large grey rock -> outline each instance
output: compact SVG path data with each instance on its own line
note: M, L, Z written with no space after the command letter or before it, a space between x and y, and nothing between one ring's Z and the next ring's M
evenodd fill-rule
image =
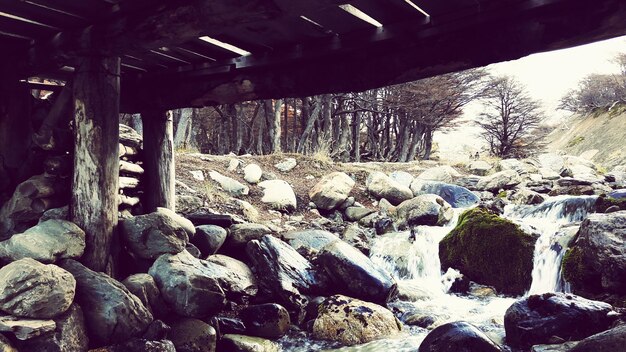
M177 351L173 343L169 340L155 340L157 341L142 339L134 339L127 342L92 350L89 352L177 352Z
M382 306L341 295L336 295L326 299L323 304L319 307L319 314L313 324L313 334L314 338L336 341L346 345L352 345L365 343L378 339L392 336L401 330L400 324L396 319L392 312Z
M268 180L259 183L258 185L263 189L263 197L261 198L261 202L271 205L274 209L281 210L287 210L291 211L297 209L297 203L296 196L291 186L286 181L280 180Z
M121 282L131 293L138 297L147 309L156 317L164 317L168 312L166 305L162 298L154 278L148 274L144 273L140 273L129 276Z
M508 197L511 202L515 204L522 205L534 205L542 203L548 197L537 192L531 190L527 188L522 188L514 191L512 195Z
M219 184L220 187L225 191L236 197L246 195L249 193L249 188L238 181L232 178L222 175L214 170L209 173L210 178Z
M476 189L481 190L485 190L495 192L499 191L501 189L510 189L517 185L521 182L521 178L517 172L513 170L507 170L495 173L489 176L486 176L480 179L476 185Z
M215 264L195 258L185 250L177 255L167 254L162 256L157 259L149 270L149 274L154 278L165 302L178 314L186 317L203 318L222 310L225 304L226 294L220 283L216 274L226 274L226 270Z
M428 181L417 179L415 179L412 183L410 188L414 196L425 194L434 194L441 197L454 208L464 208L469 207L479 202L481 199L465 187L458 186L436 181Z
M153 317L149 311L138 298L134 295L121 283L102 273L92 271L76 261L70 259L61 261L60 265L75 277L77 285L76 300L80 305L84 312L88 335L92 339L94 344L103 345L121 342L141 335L152 321Z
M312 257L317 255L319 251L323 249L328 244L339 239L339 237L329 231L314 229L307 229L303 230L299 230L287 232L282 235L283 239L286 241L299 253L303 254L308 257Z
M0 309L14 316L41 319L49 319L65 312L73 302L77 283L70 273L55 265L50 264L45 265L29 258L24 258L8 264L0 269Z
M256 278L249 266L245 263L241 261L224 255L214 254L206 258L206 261L215 265L208 265L214 272L214 276L218 281L226 293L227 297L232 300L239 300L244 297L252 296L256 295L258 291L258 287Z
M448 165L443 165L430 168L424 171L417 176L418 179L436 181L450 183L454 181L454 179L461 176L459 172L452 167Z
M246 223L242 224L238 224L232 225L229 229L230 234L227 240L227 244L229 247L242 248L249 242L253 240L259 239L265 235L272 233L272 231L266 226L261 224L251 223Z
M452 219L454 212L449 204L442 198L433 194L422 194L403 202L397 207L395 216L397 224L400 228L408 226L428 225L431 226L442 226L446 224Z
M257 337L234 334L227 334L222 336L222 338L219 343L220 350L232 352L281 352L282 350L280 346L272 341L267 339Z
M54 331L29 339L22 341L17 341L17 345L20 351L55 352L87 352L89 340L86 333L85 322L82 309L78 305L74 304L63 314L55 318L56 328Z
M204 201L200 197L192 195L175 195L175 207L176 211L185 214L189 214L197 212L201 210L204 205Z
M55 321L49 319L45 320L25 318L20 318L8 315L6 316L0 316L0 332L12 332L18 340L26 340L54 331L56 329L56 325Z
M177 352L216 352L216 346L217 334L214 328L201 320L188 318L184 318L177 321L171 325L172 329L169 333L168 336L175 346Z
M260 283L268 290L276 295L276 301L284 305L289 309L293 310L303 309L308 301L304 295L309 294L322 294L328 286L326 275L317 271L311 263L288 244L272 236L267 235L258 240L251 241L248 245L246 250L256 272L264 278Z
M69 218L69 206L65 206L58 208L54 208L47 210L44 212L39 220L39 223L45 222L45 221L54 219L55 220L68 220Z
M348 197L348 196L355 184L354 180L349 176L342 172L333 172L323 177L309 192L309 196L312 202L316 205L318 209L327 210L332 210L344 202Z
M383 198L395 205L412 198L413 194L409 187L403 185L395 181L382 172L374 172L369 174L366 184L368 192L377 199Z
M563 169L564 169L565 165L565 159L560 155L553 153L546 153L538 156L537 158L539 162L541 167L546 169L551 170L560 174Z
M244 168L244 180L249 183L254 184L258 184L261 179L263 172L259 165L255 164L250 164L245 167Z
M533 295L521 299L517 301L507 309L504 320L507 344L513 347L522 348L528 348L533 345L548 343L553 336L566 340L578 340L607 329L616 318L611 314L612 306L604 302L592 301L572 294L556 293L547 293L542 295Z
M428 334L419 347L419 352L502 352L503 350L480 330L474 326L468 323L461 321L443 324L437 327Z
M221 247L224 243L227 237L227 230L219 226L213 225L201 225L196 228L196 232L195 236L191 239L191 243L195 245L201 252L203 256L207 256L216 253Z
M53 263L60 259L79 258L83 254L85 247L85 233L78 226L71 222L63 220L47 220L29 229L22 233L13 235L10 239L0 242L0 259L7 261L12 261L24 258L31 258L43 263Z
M391 275L386 271L375 264L366 256L357 249L342 241L336 241L329 244L320 252L319 259L320 264L338 286L344 289L353 297L381 304L385 304L397 294L397 284Z
M390 178L397 183L406 187L410 187L411 184L415 178L413 175L407 172L403 171L394 171L389 174Z
M181 226L170 216L157 212L136 216L120 222L121 236L125 243L132 253L143 259L156 259L161 255L167 253L175 254L181 252L185 247L189 239L186 230Z
M195 227L193 223L188 219L172 210L167 208L161 207L157 207L155 212L169 216L173 220L187 232L189 238L193 237L195 233Z
M289 329L291 324L289 313L285 308L277 304L271 303L266 304L252 305L247 307L242 310L240 314L247 329L246 332L254 336L268 338L279 338L285 335Z
M287 158L281 162L274 165L276 168L282 172L288 172L290 171L297 166L297 162L295 158Z
M598 293L604 291L621 294L626 294L626 243L626 210L605 214L590 214L581 224L576 242L564 260L564 273L566 278L572 282L574 292L583 291Z
M348 207L345 211L345 215L348 221L358 221L364 217L371 214L375 212L374 210L363 207L353 206L352 207Z
M579 342L575 347L567 352L612 352L626 350L626 325L623 324L614 328L588 337Z
M513 159L504 159L499 161L497 167L498 171L512 170L517 172L520 175L530 174L538 172L538 168L533 165L529 163L525 162L525 160Z

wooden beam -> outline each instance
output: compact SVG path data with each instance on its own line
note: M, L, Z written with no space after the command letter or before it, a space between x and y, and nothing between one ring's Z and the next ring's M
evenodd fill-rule
M120 58L90 56L81 59L73 84L74 114L74 170L70 206L70 219L86 232L86 250L81 260L83 264L95 271L105 271L111 252L112 243L118 220L118 200L117 195L119 170L118 147L119 126Z
M170 111L166 112L154 110L149 110L141 113L143 122L144 170L144 182L145 187L143 205L146 211L150 212L155 211L157 207L162 207L174 210L175 202L175 196L174 191L175 183L173 141L173 117Z
M95 52L106 56L139 53L163 47L174 46L205 35L219 35L226 28L257 23L281 17L289 14L294 15L298 8L291 4L292 0L157 0L150 2L143 2L146 6L129 10L115 16L110 16L108 21L104 21L80 30L61 32L48 41L38 43L29 51L29 66L26 71L32 74L63 65L69 58ZM318 0L311 3L317 8L331 6L341 2L340 0Z
M125 81L125 91L131 93L123 98L124 112L133 112L157 102L160 109L207 106L247 100L303 96L335 92L357 91L406 82L436 75L518 58L537 52L560 49L626 34L626 3L618 0L599 0L591 7L586 0L528 0L513 3L505 2L471 13L454 13L422 22L415 20L324 39L281 49L277 48L274 52L222 61L205 68L150 75Z

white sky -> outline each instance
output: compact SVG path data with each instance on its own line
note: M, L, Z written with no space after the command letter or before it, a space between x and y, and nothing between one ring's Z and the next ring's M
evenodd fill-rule
M618 72L618 66L611 61L617 53L626 52L626 37L620 37L567 49L531 55L517 60L493 64L488 66L492 74L504 74L513 76L527 87L529 94L534 98L542 101L546 115L551 123L557 123L570 113L555 110L559 101L570 89L575 88L580 80L586 76L593 73L609 74ZM478 136L480 129L470 122L482 111L480 104L473 103L466 107L464 119L469 121L456 130L445 133L435 133L435 140L439 145L442 156L447 159L453 160L457 159L462 160L466 158L469 152L474 152L481 149L483 143Z

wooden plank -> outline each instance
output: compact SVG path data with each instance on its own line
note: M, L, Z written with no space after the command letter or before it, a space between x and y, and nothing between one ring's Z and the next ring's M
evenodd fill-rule
M119 167L118 150L119 122L119 82L120 58L99 58L94 56L82 59L75 76L73 85L75 138L74 170L70 206L70 219L86 232L86 250L80 261L94 271L105 271L111 252L111 247L118 219L117 198Z
M8 13L16 16L21 17L37 22L58 28L67 29L74 29L87 26L90 23L85 19L62 12L52 10L24 1L5 2L0 2L0 12Z
M372 28L372 25L350 14L338 7L330 7L321 10L303 14L306 15L305 16L321 25L325 28L333 31L338 34L343 34L354 31Z
M113 5L101 0L82 0L78 1L74 0L24 0L33 5L41 7L75 17L93 20L101 17L105 14L110 13Z
M162 207L174 210L175 201L175 183L173 141L173 117L171 112L160 111L156 110L142 111L144 154L144 162L143 166L145 171L143 180L145 187L144 199L141 201L146 211L151 212L156 211L156 207Z
M407 3L402 0L398 0L399 2L387 0L355 0L350 2L351 4L385 25L398 22L406 21L423 17L423 15L417 11L406 7Z
M33 38L47 38L58 32L58 30L53 28L23 21L12 18L6 16L0 15L0 32L12 33L26 37Z

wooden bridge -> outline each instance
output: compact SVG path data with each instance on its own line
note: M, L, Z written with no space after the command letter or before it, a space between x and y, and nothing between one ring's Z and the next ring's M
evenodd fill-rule
M98 270L104 269L117 219L116 205L118 112L141 112L143 116L147 183L149 188L144 205L149 209L159 206L173 207L173 157L171 135L172 126L166 111L173 108L202 106L263 98L298 97L322 93L363 90L521 57L532 53L568 47L626 34L626 2L622 0L206 0L2 0L0 9L0 156L16 154L27 121L21 104L23 93L29 89L61 90L34 82L33 77L56 79L66 83L44 125L53 123L64 110L62 104L73 102L75 152L72 199L70 209L72 219L87 232L89 240L85 263ZM4 167L15 167L20 161L19 152Z

